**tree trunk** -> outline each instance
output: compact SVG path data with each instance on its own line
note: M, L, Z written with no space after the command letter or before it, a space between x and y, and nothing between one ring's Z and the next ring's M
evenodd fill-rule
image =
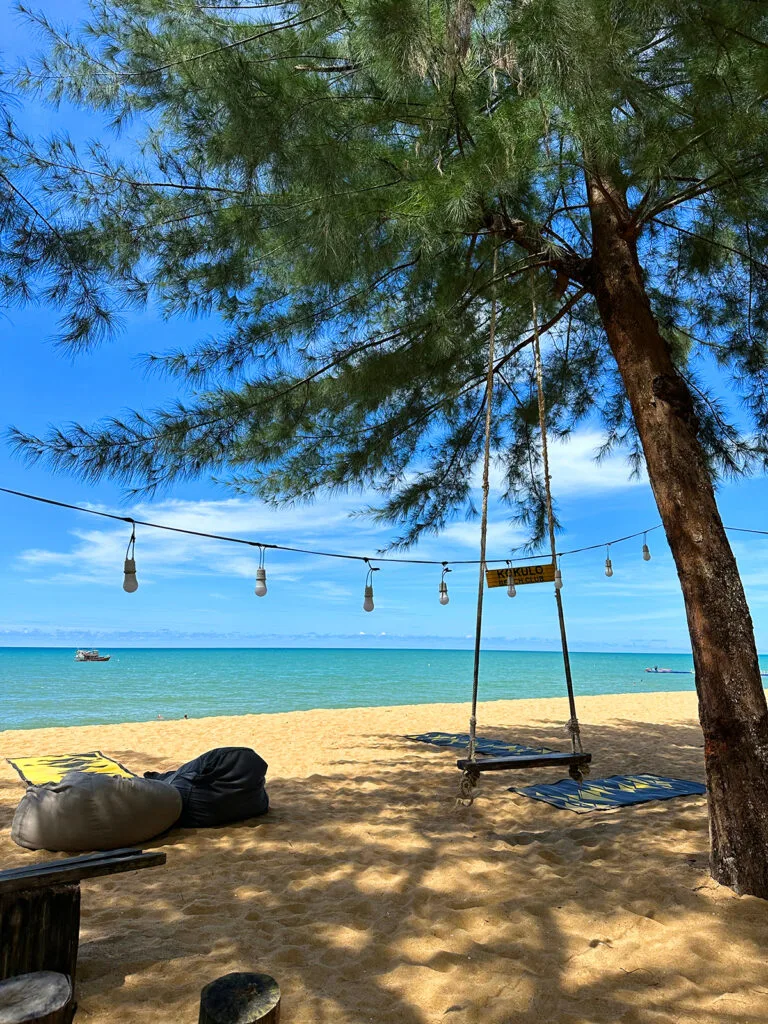
M721 521L688 386L676 370L649 304L624 193L593 175L587 179L593 235L593 287L600 315L623 380L645 456L648 474L681 584L692 648L704 746L710 821L710 870L715 879L739 892L768 898L768 710L762 686L751 617L735 561Z

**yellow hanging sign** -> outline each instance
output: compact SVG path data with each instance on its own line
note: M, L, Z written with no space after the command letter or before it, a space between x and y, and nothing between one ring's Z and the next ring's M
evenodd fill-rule
M539 565L533 565L491 570L486 570L486 583L489 588L507 586L511 581L517 586L527 584L550 582L554 581L555 566L551 563Z

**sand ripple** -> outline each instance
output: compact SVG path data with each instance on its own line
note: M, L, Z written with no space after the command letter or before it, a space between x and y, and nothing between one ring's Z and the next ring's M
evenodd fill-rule
M269 762L270 815L226 830L177 831L151 845L167 852L166 867L83 884L79 1020L108 1024L195 1021L200 987L230 970L260 970L273 974L282 986L285 1024L439 1024L673 1024L757 1024L768 1019L767 903L717 887L706 873L707 835L705 799L697 797L627 808L606 816L579 817L507 792L511 774L485 776L473 808L454 810L457 779L453 753L404 742L403 734L434 729L465 731L467 711L455 704L160 722L0 734L2 754L71 752L99 748L138 771L171 767L215 745L253 745ZM580 702L584 736L595 757L595 774L652 771L702 780L702 750L692 693L586 698ZM493 702L479 708L483 735L564 748L565 700ZM2 866L14 866L47 856L29 854L12 845L7 829L23 789L5 763L0 768ZM514 784L559 777L535 770Z

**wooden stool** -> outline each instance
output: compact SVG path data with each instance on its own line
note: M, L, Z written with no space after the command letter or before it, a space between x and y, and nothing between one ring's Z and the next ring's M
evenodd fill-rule
M71 1018L73 992L69 978L63 974L47 971L41 971L17 976L0 982L0 1024L68 1024Z
M280 991L277 982L267 974L234 972L220 978L205 986L201 993L199 1024L278 1024L280 1011Z

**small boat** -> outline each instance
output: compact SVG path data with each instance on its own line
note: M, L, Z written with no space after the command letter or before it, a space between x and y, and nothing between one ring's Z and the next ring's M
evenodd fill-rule
M81 662L106 662L110 660L111 655L101 655L97 649L77 649L74 660Z
M693 670L675 670L663 667L662 668L656 667L651 668L646 668L644 672L655 674L692 674Z
M668 668L650 667L645 669L645 673L660 674L694 674L694 670L675 670ZM759 672L762 678L768 676L768 672L764 671Z

